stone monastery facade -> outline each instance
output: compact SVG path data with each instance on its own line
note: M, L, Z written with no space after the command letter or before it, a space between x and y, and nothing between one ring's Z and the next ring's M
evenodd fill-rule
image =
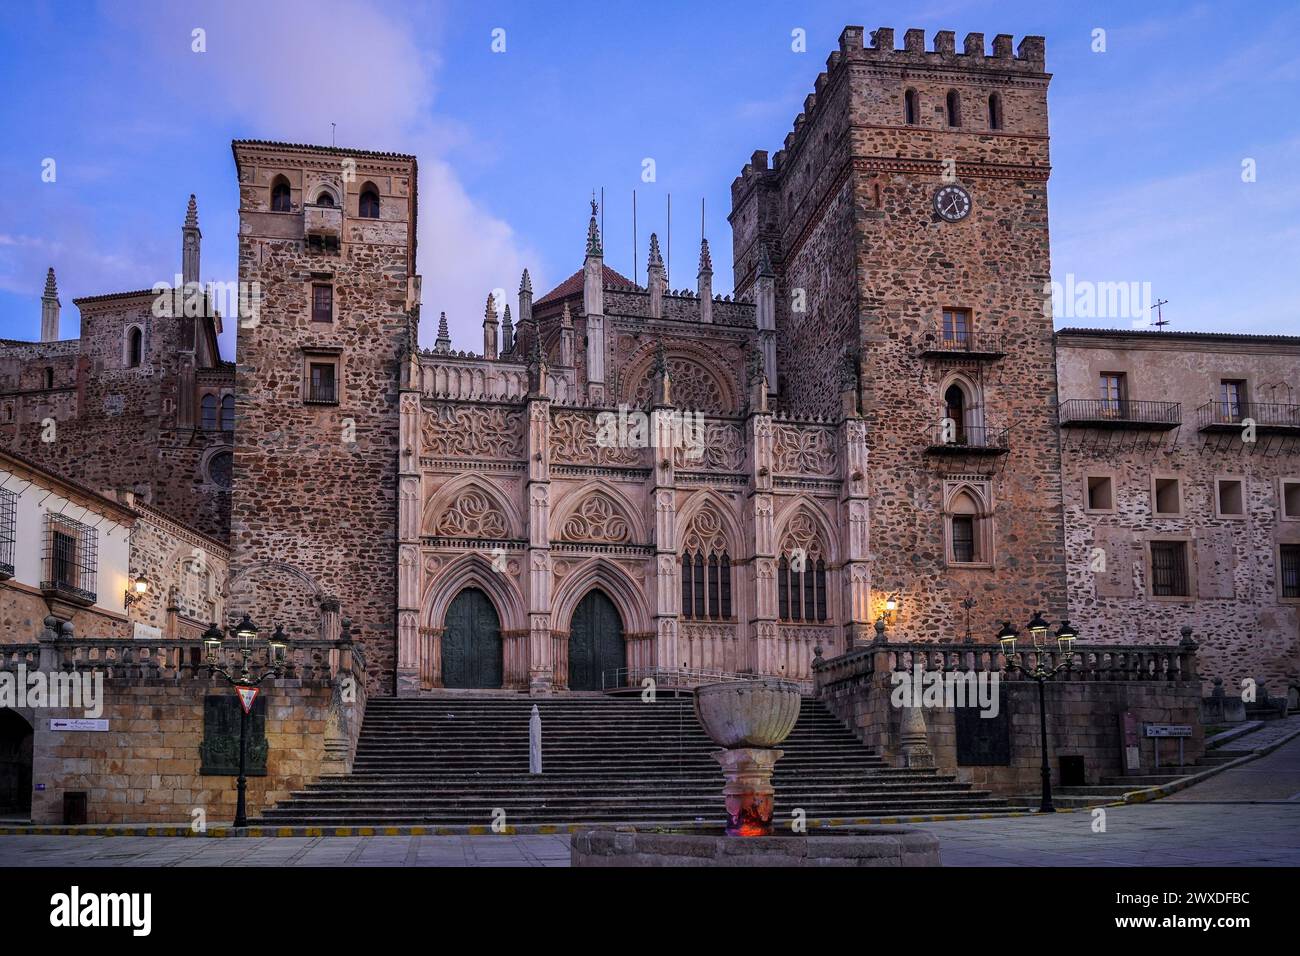
M1174 528L1136 496L1117 513L1084 507L1092 465L1063 459L1060 400L1110 401L1068 434L1107 432L1130 422L1129 403L1077 347L1062 353L1043 302L1050 275L1047 187L1050 165L1043 38L969 35L959 53L952 33L909 30L897 49L893 30L847 27L778 153L755 152L732 185L734 295L714 294L710 245L701 244L695 289L670 290L654 236L643 287L606 265L594 202L581 269L537 299L525 270L515 302L486 304L481 352L453 351L443 316L433 350L417 346L423 299L437 299L415 273L418 168L415 156L257 141L232 144L240 188L239 281L259 290L257 315L239 321L236 366L219 360L214 321L146 320L147 292L82 300L82 340L0 344L1 429L10 441L99 487L123 486L230 543L225 613L330 640L346 618L365 647L371 693L387 695L482 687L542 693L598 690L657 672L741 672L809 680L814 656L833 657L876 638L878 619L892 639L989 641L1003 620L1071 617L1086 641L1172 643L1189 623L1225 680L1251 673L1296 682L1300 636L1294 592L1288 475L1300 473L1287 405L1267 459L1230 432L1219 453L1250 464L1220 470L1261 475L1248 511L1203 553L1200 525ZM1200 555L1234 552L1268 587L1198 571L1202 592L1177 589L1170 550L1150 541L1172 536ZM1232 371L1235 380L1295 381L1297 340L1265 336L1237 352L1270 363ZM145 422L147 457L113 454L93 433L119 421ZM1167 465L1132 447L1123 467L1134 488ZM47 417L84 430L72 445L42 443L36 431ZM1188 395L1219 391L1212 361L1183 376ZM1123 540L1102 580L1094 569L1096 543ZM135 365L134 327L144 333L150 373ZM217 401L218 428L202 428L208 395ZM1142 360L1178 361L1175 349Z

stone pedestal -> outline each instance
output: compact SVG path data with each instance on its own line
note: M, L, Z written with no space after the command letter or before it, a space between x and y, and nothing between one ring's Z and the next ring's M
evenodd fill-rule
M716 751L712 754L721 764L726 782L723 791L727 814L726 832L728 836L771 836L773 825L774 789L771 780L775 762L784 754L782 750L762 748L736 748Z
M926 725L922 708L918 705L903 708L901 729L899 736L899 749L903 759L903 766L910 768L932 768L936 765L929 745Z

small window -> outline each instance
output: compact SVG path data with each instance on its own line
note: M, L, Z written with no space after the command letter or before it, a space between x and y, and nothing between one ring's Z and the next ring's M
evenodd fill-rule
M945 346L956 346L962 348L967 348L970 340L971 324L971 315L968 309L945 309L942 314L943 320L943 337Z
M306 401L310 403L329 404L338 404L337 375L337 364L332 361L309 361L308 366L307 396Z
M46 367L43 374L44 387L48 389L53 389L55 380L53 367Z
M46 514L45 550L41 588L45 591L55 591L81 604L93 604L96 600L97 548L97 532L95 528L55 514Z
M368 185L361 192L359 200L359 217L368 218L376 219L380 218L380 200L377 190L372 186Z
M1096 476L1087 478L1088 511L1114 511L1113 479L1108 476Z
M133 327L128 331L127 352L127 365L132 368L139 367L142 363L143 339L142 331L137 327Z
M999 93L993 93L989 95L988 104L988 125L991 130L1001 130L1003 126L1002 107L1002 101Z
M958 128L962 125L961 121L960 98L957 90L950 90L947 95L946 100L946 117L948 126L954 128Z
M1300 519L1300 480L1282 479L1281 484L1281 492L1282 518L1294 520Z
M1244 516L1245 511L1244 504L1243 481L1236 479L1218 479L1216 484L1217 501L1216 502L1218 516Z
M327 207L331 208L335 205L333 197L328 191L322 190L317 196L316 201L316 205L323 207Z
M272 187L271 200L271 210L275 212L291 212L291 192L288 180L281 176L276 179Z
M234 422L235 400L233 395L227 394L221 398L221 407L220 418L221 430L229 432L234 430Z
M1189 596L1187 566L1187 542L1170 542L1158 541L1151 543L1151 587L1153 596L1184 597Z
M312 285L312 322L332 323L333 315L333 289L331 284L318 284Z
M918 95L916 89L908 89L905 91L904 104L904 116L906 125L917 125L918 121L919 113Z
M1281 597L1286 598L1300 598L1300 544L1281 544L1279 550Z
M953 560L957 563L974 563L977 559L975 539L975 519L973 515L953 515L952 520L952 540Z
M207 431L216 430L218 423L218 401L216 396L209 394L202 397L201 404L201 425L202 429Z
M1154 511L1156 515L1177 515L1181 513L1180 482L1178 478L1155 478L1154 483Z

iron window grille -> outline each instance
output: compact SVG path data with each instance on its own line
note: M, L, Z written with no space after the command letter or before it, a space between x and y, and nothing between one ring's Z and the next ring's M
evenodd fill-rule
M6 579L14 576L14 556L16 540L16 513L17 495L12 491L0 489L0 579Z
M1287 598L1300 598L1300 545L1294 544L1282 544L1280 548L1280 556L1282 597Z
M1151 542L1152 594L1158 596L1189 596L1185 542Z
M96 601L97 539L96 529L59 515L47 514L43 568L42 590L59 594L73 600L91 604Z
M322 404L337 404L338 400L337 381L337 369L335 364L331 362L311 362L309 366L307 402Z
M978 559L976 546L975 519L972 515L954 515L951 521L953 560L958 563L975 563Z

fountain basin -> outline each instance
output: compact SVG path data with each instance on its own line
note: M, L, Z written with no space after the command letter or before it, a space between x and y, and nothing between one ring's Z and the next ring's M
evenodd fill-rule
M571 865L577 867L663 867L671 866L770 867L891 867L940 865L939 843L935 835L910 827L881 826L855 829L838 828L804 834L786 833L738 839L729 836L720 830L639 830L631 827L582 829L571 834Z
M800 709L800 693L797 683L772 678L715 683L699 686L695 692L695 710L698 720L715 743L724 748L773 748L780 744L794 728Z

